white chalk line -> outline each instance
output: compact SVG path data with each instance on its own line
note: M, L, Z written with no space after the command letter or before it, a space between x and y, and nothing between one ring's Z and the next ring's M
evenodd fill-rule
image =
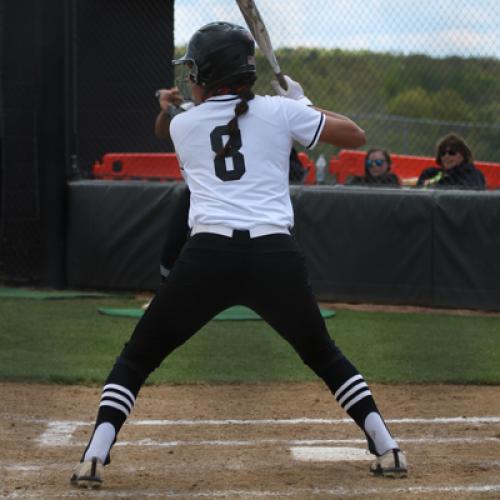
M196 440L156 441L149 439L144 439L136 441L129 441L119 442L114 446L156 446L160 447L191 446L245 446L268 445L303 446L332 445L336 445L359 444L366 445L366 439L291 439L264 439L246 440ZM433 437L425 438L398 438L398 442L413 444L427 444L431 443L448 444L481 444L487 442L495 442L500 443L500 438L493 437L475 438L437 438ZM84 446L88 443L78 443L79 446L83 444Z
M365 449L357 447L348 447L344 446L340 447L312 446L291 446L290 451L293 459L298 461L315 462L371 461L373 460L373 456Z
M331 425L354 424L351 419L324 419L301 418L297 419L265 419L243 420L232 419L210 420L129 420L126 425L139 426L202 426L249 425L311 425L324 424ZM70 446L72 435L78 427L93 425L91 422L79 421L47 421L47 428L36 440L43 446ZM435 418L414 418L392 419L387 420L387 424L426 424L431 425L474 424L479 425L500 423L500 417L490 416L488 417L457 417Z
M46 430L36 439L42 446L46 445L55 446L66 446L72 435L79 426L78 422L53 421L48 423Z
M303 424L310 425L337 425L354 424L353 420L349 418L334 419L316 418L307 418L276 419L161 419L139 420L129 419L126 425L147 426L213 426L236 425L299 425ZM477 416L473 417L462 417L404 418L384 419L389 424L428 424L437 425L442 424L446 425L455 424L500 424L500 416ZM46 425L53 424L54 426L63 425L75 425L76 427L94 425L94 421L81 421L20 418L22 422Z
M159 441L148 438L132 441L119 441L113 446L118 447L134 446L141 447L177 447L200 446L219 446L224 447L273 445L294 446L351 445L361 444L366 445L366 439L275 439L266 439L266 438L251 440L183 440ZM398 437L398 442L408 444L467 444L500 443L500 438L494 437L472 437L450 438L426 437L428 438L410 438ZM60 442L55 443L47 442L41 444L48 446L85 447L88 441L69 441L69 440L64 444Z
M191 492L159 491L134 491L118 490L108 491L104 490L94 493L95 496L113 498L139 498L143 497L154 498L256 498L291 497L307 498L328 496L341 498L380 495L398 495L405 494L414 495L444 493L460 493L464 494L493 493L500 492L500 484L474 484L470 485L405 486L372 488L347 488L343 487L327 488L300 488L288 490L222 490ZM13 492L4 498L46 498L45 492L31 492L24 490L20 492ZM82 491L69 489L63 493L51 493L51 498L59 498L82 497Z
M0 470L7 472L11 471L14 472L25 472L27 473L36 472L40 470L46 466L39 465L17 464L7 464L5 465L0 465Z
M41 464L31 465L26 463L0 464L0 471L7 473L11 472L18 473L24 473L28 474L45 470L59 470L63 469L72 470L75 464L60 464L56 463L39 465ZM500 460L483 460L476 462L489 467L500 467ZM364 448L356 448L356 453L361 452L366 456L361 457L360 460L373 460L373 456ZM149 464L147 467L129 467L127 471L131 473L143 470L154 470ZM329 447L326 451L329 451L333 453L340 452L341 448L337 448L334 450ZM317 450L324 451L324 447L312 447L311 450ZM160 466L157 466L156 469L164 469ZM293 453L295 450L291 449ZM350 450L355 450L351 448Z
M202 420L188 420L184 419L178 420L131 420L128 425L136 425L167 426L171 425L188 426L192 426L201 425L205 426L232 425L300 425L304 424L309 425L336 425L355 424L351 418L336 419L310 418L296 418L294 419L226 419L216 420L212 419ZM482 417L454 417L432 418L411 418L389 419L384 420L389 424L495 424L500 424L500 416L486 416Z

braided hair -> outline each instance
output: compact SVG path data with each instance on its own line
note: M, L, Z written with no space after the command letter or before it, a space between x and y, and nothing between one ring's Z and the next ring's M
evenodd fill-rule
M235 115L227 124L229 134L229 138L225 145L216 154L216 158L231 156L231 152L232 140L235 139L238 132L238 118L246 113L249 108L248 102L254 98L255 96L251 89L256 79L255 74L249 74L247 75L238 75L237 80L224 82L224 85L219 85L216 89L211 92L212 96L218 95L235 94L239 96L241 100L235 107Z

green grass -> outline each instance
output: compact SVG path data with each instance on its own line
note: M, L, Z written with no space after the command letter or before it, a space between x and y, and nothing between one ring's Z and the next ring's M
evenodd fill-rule
M337 315L327 321L329 331L350 359L371 382L396 383L500 383L500 318L484 316L457 316L433 313L404 313L360 312L337 310ZM102 383L137 321L97 314L97 307L138 307L140 303L132 299L109 298L111 299L57 300L52 301L4 299L0 301L0 380L72 383ZM210 323L186 344L173 353L148 380L155 383L297 381L315 380L315 376L300 360L293 350L263 321L227 321Z

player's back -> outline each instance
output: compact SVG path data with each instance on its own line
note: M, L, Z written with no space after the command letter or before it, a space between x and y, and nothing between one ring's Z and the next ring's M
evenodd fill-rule
M187 182L191 190L192 204L190 219L195 218L195 222L206 224L223 224L231 223L238 228L247 228L257 224L276 224L288 226L293 224L293 216L289 197L288 176L290 150L294 138L302 139L301 122L297 114L304 113L305 107L289 100L277 97L257 96L248 102L249 109L237 119L238 130L231 143L231 153L225 157L217 157L217 152L223 149L229 137L228 123L235 115L235 106L240 100L239 96L227 95L213 97L185 113L176 116L171 125L171 135ZM314 111L312 126L305 118L306 127L313 128L320 122L319 113ZM306 142L313 134L308 131L306 135Z

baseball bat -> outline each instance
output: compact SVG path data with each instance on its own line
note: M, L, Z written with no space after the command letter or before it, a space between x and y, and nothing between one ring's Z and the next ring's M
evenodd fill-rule
M287 90L287 86L286 81L282 73L274 51L272 45L267 29L254 1L255 0L236 0L236 1L248 27L260 49L261 49L269 63L280 85L283 89Z

